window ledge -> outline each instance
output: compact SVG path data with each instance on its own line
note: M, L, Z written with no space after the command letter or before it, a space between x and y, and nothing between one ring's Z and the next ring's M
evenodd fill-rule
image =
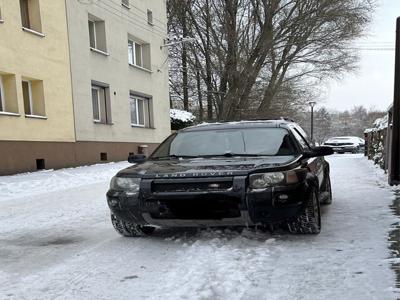
M130 9L132 7L129 5L127 5L123 3L120 4L127 9Z
M90 46L90 50L96 53L97 53L101 54L105 56L109 56L109 53L107 52L105 52L101 50L91 47Z
M48 118L46 116L34 115L25 115L26 118L40 119L47 120Z
M4 19L1 19L0 17L0 23L4 23Z
M141 125L131 124L131 127L134 128L150 129L156 129L153 127L146 127Z
M144 71L151 74L152 73L154 72L146 68L138 66L133 64L129 64L131 67L136 68L140 70Z
M18 113L14 113L10 112L0 111L0 116L2 115L7 116L11 116L18 117L22 116Z
M93 122L94 124L105 125L114 125L114 123L106 123L99 121L94 120Z
M29 33L36 35L40 37L44 37L46 36L42 33L31 29L30 28L22 27L22 30Z

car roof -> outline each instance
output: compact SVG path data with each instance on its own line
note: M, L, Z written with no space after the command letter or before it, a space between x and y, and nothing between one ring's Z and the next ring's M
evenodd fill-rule
M252 120L246 121L226 122L206 123L202 123L198 125L189 127L179 130L179 132L205 131L218 130L231 129L254 128L277 128L281 127L284 128L288 128L292 125L299 126L291 120L283 119L276 119L274 120Z

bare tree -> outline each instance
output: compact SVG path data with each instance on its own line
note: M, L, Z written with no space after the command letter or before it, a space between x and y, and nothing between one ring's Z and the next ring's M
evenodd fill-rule
M180 64L179 68L187 70L187 76L195 78L200 74L202 88L207 94L207 119L213 118L229 120L251 115L265 117L274 115L279 107L285 106L289 108L304 104L304 100L296 98L300 95L311 95L310 90L324 80L354 69L358 57L349 46L350 42L361 35L365 26L369 21L373 6L372 0L189 0L169 0L170 34L182 34L182 28L187 28L186 33L196 38L197 42L186 48L188 67ZM177 16L181 6L185 6L185 22Z

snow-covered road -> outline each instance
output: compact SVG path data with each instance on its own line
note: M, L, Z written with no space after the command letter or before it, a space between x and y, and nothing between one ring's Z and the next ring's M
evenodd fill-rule
M110 177L128 163L120 163L12 176L0 177L0 299L288 299L396 299L395 275L391 268L387 238L391 225L398 221L389 208L394 198L392 190L386 186L376 169L360 155L339 155L330 157L334 200L331 206L323 208L323 229L319 236L295 236L282 232L273 234L246 230L242 232L232 231L160 230L153 237L133 239L119 237L111 226L105 195Z

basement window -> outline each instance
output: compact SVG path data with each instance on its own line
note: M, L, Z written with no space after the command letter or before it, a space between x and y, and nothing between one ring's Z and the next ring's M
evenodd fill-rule
M36 159L36 169L39 170L44 170L45 168L45 159Z
M100 152L100 160L103 161L107 161L108 160L107 157L107 153L106 152L102 152L101 154Z
M41 22L40 11L39 0L20 0L20 8L22 27L28 31L35 33L41 33L42 31L42 26Z

